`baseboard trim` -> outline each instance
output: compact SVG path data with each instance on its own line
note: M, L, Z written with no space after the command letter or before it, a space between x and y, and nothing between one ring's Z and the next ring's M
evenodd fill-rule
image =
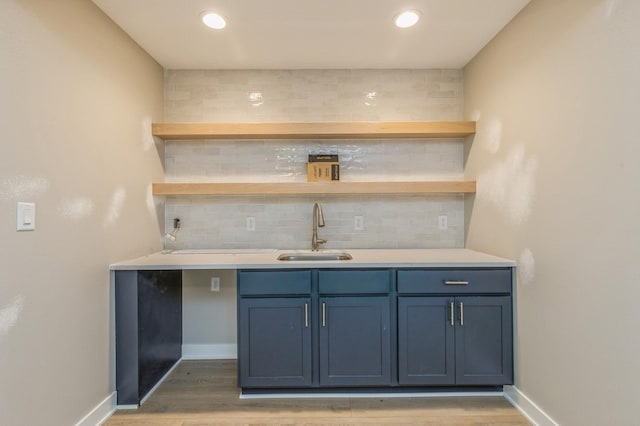
M355 398L437 398L460 397L490 397L501 396L505 395L502 391L457 392L454 391L450 392L390 392L386 393L366 392L360 393L356 392L352 393L347 392L307 393L263 393L257 394L240 392L239 399L307 399L311 398L315 399L348 398L354 399Z
M558 426L558 423L556 422L538 406L515 386L504 386L504 397L515 407L533 424L537 426Z
M237 359L237 344L182 344L182 358L185 360L200 360L223 359Z
M114 392L101 402L74 426L96 426L101 424L117 410L117 393Z
M128 405L117 405L117 410L136 410L140 407L139 406L134 404L130 404Z

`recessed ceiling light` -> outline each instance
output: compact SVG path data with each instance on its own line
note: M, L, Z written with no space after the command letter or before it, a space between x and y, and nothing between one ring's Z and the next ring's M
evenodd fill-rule
M420 17L420 12L416 10L409 10L399 14L395 16L394 21L395 25L400 28L408 28L414 25L419 21Z
M201 16L202 22L208 27L214 29L221 29L225 28L226 24L226 20L220 15L216 13L210 12L204 12Z

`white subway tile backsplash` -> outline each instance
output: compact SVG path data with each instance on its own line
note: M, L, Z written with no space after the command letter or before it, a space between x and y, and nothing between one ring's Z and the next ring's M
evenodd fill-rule
M462 70L255 70L232 71L222 70L168 70L165 75L165 122L265 122L458 120L462 118ZM394 196L326 196L313 197L272 196L234 197L167 197L165 207L166 229L170 229L174 216L183 219L177 242L167 244L173 248L268 248L301 249L310 247L312 207L315 201L320 201L324 207L326 226L320 230L321 236L329 240L327 248L447 248L464 247L464 208L462 195ZM167 141L165 145L165 179L169 182L205 181L238 182L306 181L306 162L308 153L336 153L340 155L341 181L358 181L463 180L463 141L423 140L394 140L331 140ZM364 216L364 231L354 231L353 215ZM448 215L448 230L438 230L437 216ZM246 219L255 216L256 231L246 231Z
M305 249L310 248L313 203L318 200L323 208L326 226L319 229L319 234L329 241L325 248L435 248L463 246L463 216L452 212L463 210L463 199L462 195L433 195L429 196L361 196L344 198L337 196L299 197L280 197L276 202L271 196L257 197L221 197L185 199L176 197L167 199L167 228L174 216L182 218L182 226L177 242L168 245L174 248L262 248ZM450 228L446 231L437 230L437 216L447 213ZM353 215L364 216L364 231L354 231ZM246 220L248 216L255 217L256 231L246 231Z

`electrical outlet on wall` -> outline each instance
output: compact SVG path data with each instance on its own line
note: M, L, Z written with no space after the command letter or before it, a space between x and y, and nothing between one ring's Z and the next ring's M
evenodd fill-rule
M246 230L249 231L255 231L256 227L255 217L247 217L246 220Z
M440 215L442 216L438 216L438 226L439 230L447 230L448 228L448 217L445 215Z
M211 277L211 291L214 292L219 292L220 290L220 277Z
M355 216L354 217L354 230L357 231L362 231L364 228L364 223L363 216L359 215Z

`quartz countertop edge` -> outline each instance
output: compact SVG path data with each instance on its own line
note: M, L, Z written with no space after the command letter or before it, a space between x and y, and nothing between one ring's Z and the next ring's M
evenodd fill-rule
M322 250L326 252L347 252L352 255L353 260L331 261L281 261L276 259L282 253L302 252L294 248L293 250L275 250L271 252L253 252L229 253L198 253L182 254L157 252L149 255L111 264L109 269L114 271L131 270L225 269L272 269L375 268L459 267L463 268L484 267L516 267L515 261L468 249L360 249L346 250L340 249Z

